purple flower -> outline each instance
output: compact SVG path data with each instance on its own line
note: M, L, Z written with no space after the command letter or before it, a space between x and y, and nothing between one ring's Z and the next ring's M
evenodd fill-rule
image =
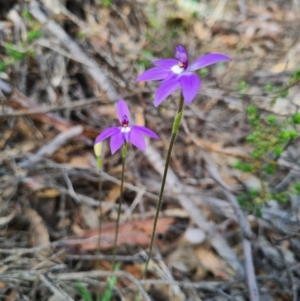
M111 127L106 129L96 138L95 143L96 144L106 139L107 138L111 137L110 142L111 153L113 154L125 143L131 142L135 146L143 151L147 150L146 149L146 144L143 135L147 135L155 139L160 139L154 132L147 128L142 126L132 125L134 126L129 126L130 113L127 105L123 99L120 99L117 104L117 110L118 118L122 126L116 127Z
M201 85L201 81L199 77L192 72L194 71L218 62L231 60L231 58L223 54L211 53L198 58L192 64L188 65L188 55L184 47L179 45L180 46L176 46L175 59L160 59L153 62L155 66L141 74L135 81L140 81L163 80L160 86L155 93L154 105L157 106L175 90L181 87L183 96L186 103L190 104L195 97Z

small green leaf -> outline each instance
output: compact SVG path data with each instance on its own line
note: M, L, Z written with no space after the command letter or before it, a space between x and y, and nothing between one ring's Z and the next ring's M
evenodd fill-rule
M292 77L294 80L295 81L296 81L300 80L300 68L296 70Z
M115 276L113 276L109 278L102 296L101 301L111 301L112 299L113 291L115 286L117 282L117 277ZM116 264L114 268L115 271L120 269L120 264Z
M77 280L75 284L79 293L83 299L85 301L93 301L92 295L91 294L88 290L83 284L78 281Z
M276 170L275 165L270 163L269 163L265 165L263 169L267 174L274 174Z
M276 156L280 156L282 154L283 150L283 148L279 146L277 146L273 149L275 150L273 151Z
M295 113L292 117L293 122L296 124L300 124L300 113Z
M255 135L251 134L252 135L248 135L246 138L247 141L250 142L254 142L256 138Z
M27 36L27 40L30 41L36 40L37 39L43 36L43 32L40 30L31 30L33 31L29 31Z
M201 77L205 77L208 73L208 69L207 68L204 68L200 69L200 75Z
M294 185L294 188L299 195L300 193L300 182L296 182Z
M6 48L7 53L15 59L17 60L21 60L21 59L25 58L25 53L23 53L16 49L14 45L10 43L6 43L5 46L5 50Z
M270 124L274 124L276 121L276 117L273 115L269 115L268 117L267 115L267 120Z
M252 167L251 164L238 161L234 163L233 166L235 168L244 172L250 172L252 171Z
M257 108L254 106L248 106L247 109L247 114L250 115L257 115Z
M290 132L287 130L282 130L279 137L284 140L289 140L290 138Z
M296 139L298 136L298 134L296 130L291 130L289 131L290 139Z
M269 83L265 85L265 91L268 92L272 92L273 90L273 85Z
M22 12L22 17L28 21L28 22L32 22L33 20L32 16L29 11L26 11L26 10Z
M5 63L0 61L0 72L1 72L5 71L6 65Z
M243 92L243 91L247 90L248 87L246 82L245 81L241 81L238 85L238 90L239 92Z

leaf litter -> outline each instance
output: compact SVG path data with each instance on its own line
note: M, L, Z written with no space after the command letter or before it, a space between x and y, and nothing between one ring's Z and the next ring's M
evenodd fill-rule
M118 275L111 300L132 300L139 290L146 300L249 300L249 275L246 265L249 258L239 219L227 199L229 193L238 196L245 187L257 189L260 185L255 176L238 171L231 166L236 159L249 158L250 148L244 139L250 131L244 108L256 101L259 108L280 115L290 114L298 110L299 84L292 88L289 98L278 98L272 108L264 87L271 82L274 87L283 85L300 64L299 11L296 1L213 1L209 2L185 1L107 1L108 5L94 1L39 2L31 0L21 4L7 0L0 13L1 48L0 53L0 125L0 207L1 259L0 276L1 298L5 300L81 300L76 280L90 291L94 299L104 291L106 277ZM209 69L200 92L191 106L186 108L183 122L175 146L155 244L155 253L145 280L139 280L145 260L145 252L149 243L164 161L172 125L170 110L175 111L176 97L172 96L157 110L151 105L155 84L135 83L135 79L155 58L170 57L176 44L184 44L193 60L206 52L223 52L234 58L227 69L220 65ZM261 300L298 300L300 295L300 272L299 199L294 194L288 206L271 200L262 207L260 217L250 210L243 211L252 233L250 248ZM151 128L160 134L161 140L152 142L144 155L131 149L125 175L125 185L117 259L121 264L119 274L111 271L113 234L119 197L120 154L109 157L109 147L105 151L103 181L103 237L100 247L101 267L96 269L99 208L98 177L92 144L99 131L114 124L115 103L120 94L127 100L137 124ZM297 139L278 159L282 167L277 177L267 179L278 189L300 177L294 165L299 159ZM246 80L249 86L243 94L238 89L241 80ZM209 172L208 163L214 164L217 175ZM219 176L224 183L214 181Z

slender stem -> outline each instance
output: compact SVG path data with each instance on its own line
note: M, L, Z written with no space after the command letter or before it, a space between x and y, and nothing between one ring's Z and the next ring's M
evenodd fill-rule
M97 255L101 255L100 254L101 232L102 230L102 174L101 174L103 163L102 159L103 155L103 142L102 144L101 142L94 145L94 151L96 158L98 173L98 187L99 207L99 225L97 249ZM99 256L96 262L96 269L100 269L99 268L100 261Z
M116 256L117 244L118 238L119 224L121 212L121 210L123 199L123 192L124 180L125 162L127 154L127 144L123 144L122 151L122 170L121 177L120 196L118 210L117 216L116 227L114 243L113 248L113 262L112 267L114 271L115 268Z
M142 279L144 278L152 255L153 247L157 224L159 213L161 208L164 190L170 161L171 155L175 140L177 135L181 120L183 112L183 108L184 100L183 95L181 95L179 106L177 113L174 119L171 139L167 155L162 181L157 207L155 216L151 239L149 247L149 254L141 277Z
M102 210L102 173L101 175L102 167L102 161L103 147L103 143L94 146L97 161L98 175L98 188L99 208L99 221L97 249L97 255L96 266L96 270L100 270L100 247L101 243L102 227L102 219L103 215ZM101 300L101 296L97 293L97 300L99 301Z
M96 264L96 268L99 269L100 265L100 247L101 243L102 227L102 219L103 215L102 204L102 180L101 169L99 169L98 181L98 185L99 209L99 224L98 233L97 252L98 258Z

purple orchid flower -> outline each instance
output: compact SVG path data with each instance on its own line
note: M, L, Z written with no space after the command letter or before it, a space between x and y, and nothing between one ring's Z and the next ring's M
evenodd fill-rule
M115 127L111 127L106 129L96 138L95 143L96 144L106 139L107 138L111 137L110 142L111 153L113 154L125 143L131 142L135 146L143 151L147 150L146 149L146 144L143 135L147 135L155 139L160 139L154 132L147 128L142 126L132 125L134 126L129 126L130 113L127 105L123 99L120 99L117 104L117 110L118 118L122 126Z
M141 74L135 81L140 81L163 80L160 86L155 93L154 105L157 106L175 90L181 87L183 96L186 103L189 104L193 101L201 85L201 81L199 77L192 72L218 62L231 60L231 58L223 54L213 53L202 56L195 60L192 64L188 65L188 55L185 48L181 45L176 46L175 59L160 59L153 62L155 66Z

